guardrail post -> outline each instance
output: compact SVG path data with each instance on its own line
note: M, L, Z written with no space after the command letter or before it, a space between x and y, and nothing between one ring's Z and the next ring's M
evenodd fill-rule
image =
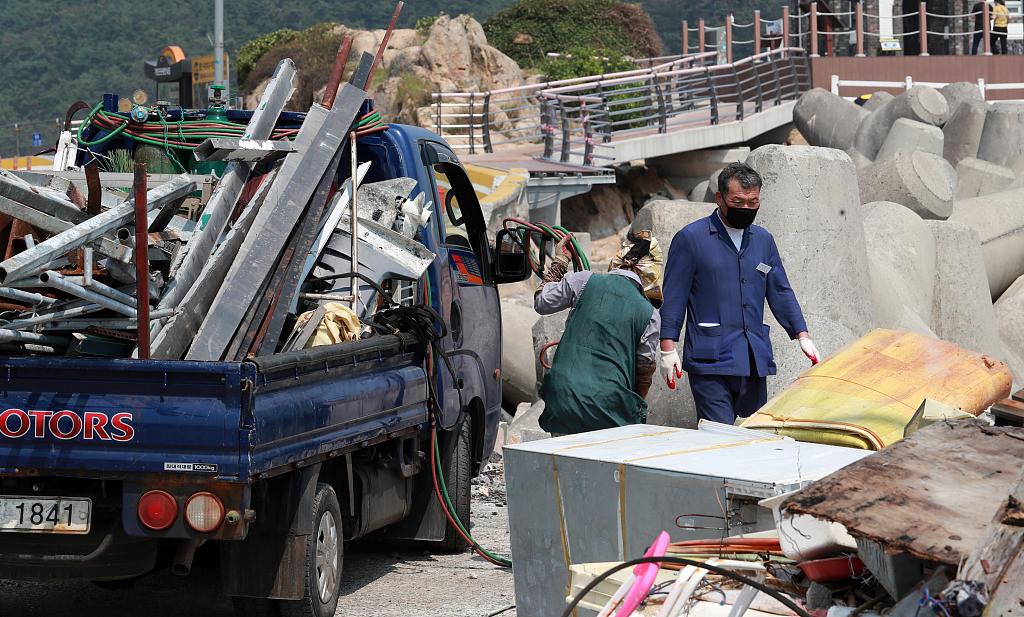
M710 113L710 122L713 126L719 124L719 115L717 95L717 91L714 84L714 78L712 77L710 68L705 67L705 73L708 85Z
M483 111L483 122L482 127L484 150L487 153L492 153L493 149L491 139L491 134L490 127L491 123L490 118L490 107L491 91L484 92Z
M745 113L745 104L743 88L739 72L734 65L732 71L735 83L736 91L736 120L743 120Z
M554 152L554 125L553 127L554 118L552 112L552 102L546 98L541 98L540 102L541 122L541 129L543 136L544 151L542 156L546 159L552 159Z
M789 47L790 29L790 12L788 4L782 7L782 40L779 48L784 48Z
M584 135L584 145L583 164L588 166L593 164L593 152L594 148L592 131L589 114L586 107L586 102L581 100L581 124Z
M810 54L812 58L820 57L819 54L818 28L817 19L817 2L811 2L810 6L809 17L810 43Z
M983 33L984 55L988 56L992 55L991 43L990 20L990 8L987 1L983 3L982 13L983 11Z
M681 23L681 55L686 56L689 52L688 25L688 21L684 19Z
M761 83L760 68L759 64L751 62L751 69L753 70L754 74L756 90L755 114L763 111L763 91Z
M855 21L856 43L856 57L865 57L864 44L864 29L863 6L863 2L855 2Z
M774 105L777 106L781 104L782 98L782 87L780 79L780 74L778 68L778 63L780 56L773 53L770 57L770 63L772 70L772 78L775 90L775 98Z
M754 25L753 30L754 34L753 38L754 42L754 55L761 53L761 15L760 10L755 10L753 13L753 19Z
M659 133L667 133L667 111L664 93L660 83L660 79L656 76L653 76L655 92L658 100L658 111Z
M919 26L920 56L929 56L928 49L928 38L927 15L927 7L925 2L921 1L919 5Z
M435 133L440 136L443 136L442 129L442 105L443 93L437 93L436 98L437 102L435 116Z
M697 53L705 53L706 43L705 23L702 17L698 22L698 46L699 48Z
M469 98L469 113L468 117L469 121L469 154L475 154L475 136L474 125L475 121L474 110L474 99L475 93L471 92Z
M565 104L562 99L558 99L558 111L561 122L562 141L560 158L561 162L568 162L571 154L571 143L570 124Z
M612 132L610 112L607 95L606 97L603 92L600 94L601 100L601 115L604 126L604 130L602 130L602 143L610 143L612 139Z
M726 17L725 23L726 41L726 60L727 64L733 64L733 25L734 17L732 13L729 13Z

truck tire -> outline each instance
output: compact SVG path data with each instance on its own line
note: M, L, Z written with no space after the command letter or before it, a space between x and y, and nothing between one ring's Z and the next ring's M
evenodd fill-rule
M443 451L441 459L446 487L458 518L466 528L470 529L471 507L472 454L472 421L470 416L466 415L454 435L450 446ZM456 553L464 551L469 545L452 525L447 523L444 539L436 544L436 550L442 553Z
M312 533L307 540L304 579L305 597L296 601L279 600L280 611L283 617L334 617L338 605L343 558L343 535L340 508L335 491L328 483L318 483L312 509Z

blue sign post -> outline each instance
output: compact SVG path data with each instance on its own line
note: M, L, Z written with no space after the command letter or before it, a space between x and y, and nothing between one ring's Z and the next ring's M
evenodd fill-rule
M32 147L39 147L43 145L43 138L42 133L38 132L34 132L32 135Z

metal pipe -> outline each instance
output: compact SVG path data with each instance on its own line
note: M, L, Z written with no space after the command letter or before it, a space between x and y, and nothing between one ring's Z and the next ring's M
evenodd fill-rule
M334 64L325 89L324 97L322 102L323 106L329 109L333 106L338 90L342 81L344 70L348 62L352 46L353 39L350 35L344 36L337 52Z
M59 300L38 294L9 287L0 287L0 297L2 297L36 306L52 306L61 302Z
M102 294L112 299L132 307L137 307L137 301L135 297L108 286L96 280L92 280L87 284L84 277L64 276L64 279L70 283L79 285Z
M137 297L137 342L139 359L146 360L150 358L149 299L148 219L147 212L147 165L143 163L136 163L134 191L135 199L135 249Z
M240 162L231 162L226 166L224 174L217 184L204 211L209 216L206 224L183 248L186 252L179 268L172 275L157 308L176 307L188 291L196 282L225 229L251 168L251 164ZM292 93L296 72L295 66L290 59L283 59L278 65L243 135L245 139L269 139L278 117Z
M63 275L54 271L46 271L39 275L39 281L45 285L64 292L100 306L131 317L136 317L136 309L103 294L83 287L66 279Z
M95 240L130 221L134 215L134 200L129 200L122 204L99 214L82 223L55 235L31 249L21 252L0 263L0 283L24 277L38 271L46 264L58 257ZM147 202L150 208L159 209L169 200L175 200L185 196L195 190L195 183L186 175L182 175L152 190L152 195L147 195Z
M361 88L365 90L369 90L371 84L375 73L382 60L384 52L396 26L397 21L404 5L404 2L400 0L397 4L388 27L383 37L373 61L365 83Z
M83 250L83 286L88 287L93 284L93 272L94 262L93 249L87 246Z
M7 343L11 342L41 344L55 346L66 346L69 341L63 337L40 334L32 332L25 332L3 328L0 328L0 342Z
M351 242L350 246L351 272L354 274L358 272L358 207L357 203L358 183L356 182L358 171L357 148L357 132L351 131L349 138L349 142L351 157L351 171L350 176L352 180L351 186L350 225ZM358 315L358 309L359 295L357 290L356 277L351 277L350 282L350 287L353 291L351 303L352 310ZM399 9L402 3L400 1Z
M224 49L223 16L224 5L222 0L215 0L214 5L214 84L222 86L226 86L226 82L224 73L223 54ZM229 93L225 89L225 96Z
M193 538L186 540L182 540L178 543L171 569L172 573L178 576L186 576L190 573L195 551L206 540L201 538Z
M121 317L111 317L107 318L80 318L56 319L35 326L48 330L59 331L63 330L80 331L92 326L115 330L137 330L137 320L133 318ZM171 316L175 313L171 310L160 310L151 312L150 320L151 324L158 323L158 319Z

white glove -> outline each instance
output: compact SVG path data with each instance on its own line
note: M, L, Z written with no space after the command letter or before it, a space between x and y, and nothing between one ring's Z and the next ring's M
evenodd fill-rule
M820 354L813 342L809 337L798 338L801 350L811 362L812 366L818 364L820 361Z
M660 371L667 384L670 389L675 389L676 385L676 380L682 378L683 374L681 370L681 362L677 349L670 350L672 351L659 350L659 361Z

